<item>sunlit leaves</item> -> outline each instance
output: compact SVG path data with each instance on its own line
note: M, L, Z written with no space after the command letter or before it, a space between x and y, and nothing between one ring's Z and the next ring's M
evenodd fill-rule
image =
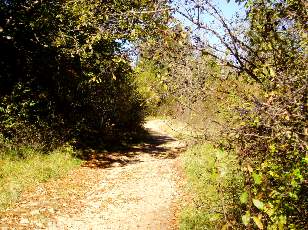
M245 215L242 216L242 221L245 226L247 226L249 224L251 217L250 212L248 211L246 211Z
M248 201L249 196L247 192L246 191L242 193L240 197L240 201L242 204L246 204Z
M252 65L250 70L260 81L265 96L253 99L255 106L247 118L245 128L241 130L240 141L241 150L247 154L244 158L249 162L254 162L251 166L253 170L246 174L248 180L246 188L249 192L249 198L252 202L252 207L247 203L246 210L253 211L254 224L260 229L266 228L273 229L296 228L300 229L308 223L302 216L307 211L306 198L302 195L308 186L302 182L307 176L306 165L302 163L302 159L306 154L307 142L303 135L307 126L305 118L307 112L303 109L306 103L303 99L307 85L307 56L304 51L307 50L306 37L303 33L305 26L303 19L307 13L303 1L272 1L250 0L245 2L251 28L247 32L251 49L248 55L248 61L247 66Z
M252 199L252 201L255 207L256 207L261 210L265 209L264 208L264 203L261 201L257 199Z
M264 229L262 222L260 217L262 216L260 215L261 216L256 216L252 217L254 221L258 228L259 229Z
M262 181L262 175L261 174L253 173L252 176L254 180L254 182L256 185L260 185Z

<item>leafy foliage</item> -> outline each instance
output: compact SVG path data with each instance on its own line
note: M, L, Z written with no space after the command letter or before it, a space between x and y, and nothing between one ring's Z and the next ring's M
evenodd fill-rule
M237 198L243 185L243 180L238 162L235 154L220 150L215 148L209 144L199 144L194 146L184 153L183 160L186 173L188 177L189 187L191 191L195 196L193 198L193 204L190 205L183 210L181 216L180 229L228 229L240 215L238 208L239 202Z
M247 204L247 208L253 216L253 220L260 230L263 223L271 229L280 229L284 227L292 229L302 229L308 224L303 215L307 214L307 197L303 194L307 193L307 130L307 75L307 41L305 29L306 25L302 22L306 9L302 1L285 1L278 3L268 3L261 1L252 1L249 5L249 16L251 23L251 27L248 33L253 51L249 56L254 64L254 68L250 67L262 82L263 96L254 100L252 108L244 118L246 124L240 128L238 143L241 148L240 155L246 168L251 165L252 170L246 170L247 184L247 190L250 195L250 200Z
M237 151L245 174L245 190L240 198L243 204L242 222L243 228L274 229L304 229L308 221L302 216L307 214L307 165L307 62L307 5L302 1L265 1L261 0L241 1L236 2L244 2L247 12L246 18L240 19L233 23L226 19L213 1L191 1L187 2L188 10L179 9L179 13L207 35L212 35L218 40L218 44L214 45L204 39L200 33L194 34L195 46L205 54L217 58L220 62L237 70L239 79L247 83L256 84L258 88L257 92L237 90L233 91L244 103L239 106L233 103L229 105L239 112L233 121L234 129L225 129L229 134L229 141ZM216 22L212 24L207 23L206 17L212 18ZM216 27L218 23L222 29Z
M18 141L45 143L46 148L54 143L74 140L79 143L88 140L97 142L115 139L111 137L121 133L130 132L139 127L143 119L142 99L139 95L133 82L129 57L124 48L125 41L132 41L144 38L156 33L156 29L164 25L168 14L167 10L155 11L166 6L164 2L140 1L109 1L62 1L1 1L0 36L1 55L0 60L0 130L7 138L14 138Z
M228 141L227 146L235 149L238 154L245 176L245 189L240 197L242 212L242 218L238 220L242 229L281 229L285 228L294 229L303 229L308 225L306 219L302 217L307 215L307 157L307 75L307 4L302 0L287 1L267 1L261 0L237 1L245 4L247 17L237 19L231 22L226 18L213 1L191 1L186 1L177 9L179 14L191 23L191 31L198 31L191 34L192 42L183 42L179 36L171 46L166 43L161 42L159 56L158 66L165 61L173 64L169 70L166 62L164 68L168 70L166 82L171 82L169 91L176 94L176 100L184 101L188 105L193 105L196 99L215 106L214 112L228 111L232 118L223 124L223 129L228 135ZM222 70L228 70L226 66L231 67L234 71L224 79L225 84L220 87L212 87L222 74ZM217 44L207 40L210 36L215 37ZM193 117L195 107L190 106L190 116ZM199 62L205 55L209 56L215 59L205 58L205 62ZM214 92L210 98L208 92L212 88ZM204 73L195 71L195 69L203 70L208 68ZM212 62L219 68L210 68ZM216 103L222 98L226 103ZM181 28L174 33L181 35ZM207 110L203 117L210 115ZM210 80L212 72L215 80ZM199 112L198 120L203 119ZM162 50L168 50L165 55ZM201 78L201 84L196 80ZM201 104L196 104L199 109ZM220 97L225 94L229 96Z

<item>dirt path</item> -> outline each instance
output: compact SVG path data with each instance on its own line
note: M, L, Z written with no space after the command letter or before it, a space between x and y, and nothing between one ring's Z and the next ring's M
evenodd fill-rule
M65 178L43 184L22 196L21 201L10 210L0 215L0 229L113 229L178 229L176 221L177 203L179 196L179 184L180 178L178 172L179 163L177 157L179 152L186 146L162 131L165 122L159 120L153 120L146 123L145 127L150 131L151 137L147 142L124 152L94 154L91 160L87 162L83 167L73 172Z

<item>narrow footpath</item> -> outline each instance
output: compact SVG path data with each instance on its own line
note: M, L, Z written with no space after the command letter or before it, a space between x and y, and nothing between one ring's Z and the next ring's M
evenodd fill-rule
M78 229L82 230L93 229L109 229L114 230L119 229L123 230L128 229L178 229L177 217L179 200L181 196L180 188L182 183L180 173L179 153L185 148L185 144L177 140L163 131L164 121L160 120L150 120L145 125L151 135L149 140L126 151L110 153L95 153L91 160L87 161L82 167L72 172L67 176L58 180L45 183L23 194L19 202L10 209L0 215L1 220L0 229Z

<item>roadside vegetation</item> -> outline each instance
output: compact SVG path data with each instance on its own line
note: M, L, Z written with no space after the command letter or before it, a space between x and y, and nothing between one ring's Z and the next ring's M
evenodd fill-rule
M185 27L178 23L172 24L172 30L165 33L165 37L150 41L142 47L142 59L137 67L145 72L151 71L160 79L159 84L152 84L150 79L144 87L150 88L152 94L155 89L159 100L155 102L159 109L153 110L159 114L164 114L180 120L196 131L195 139L202 144L206 141L217 148L214 152L221 149L235 155L241 172L243 185L233 192L239 203L233 203L239 212L236 216L229 209L227 215L235 219L220 219L220 225L214 222L204 222L204 218L193 218L193 213L208 216L207 210L201 210L199 204L187 214L182 226L188 229L219 229L220 227L240 229L305 229L308 224L307 219L302 217L308 215L307 185L307 154L308 150L307 139L307 89L308 85L307 60L307 4L303 0L287 1L241 0L235 1L242 10L234 18L226 17L216 1L191 1L177 1L177 14L185 19ZM195 171L195 178L200 178L200 185L207 170L206 166L200 171ZM202 186L196 186L197 194L207 189L211 190L211 185L206 184ZM191 215L193 225L186 225ZM208 152L205 148L202 153L207 156ZM215 189L219 194L219 185ZM188 175L192 175L191 171L187 171ZM201 168L202 164L195 167Z
M235 154L215 147L208 143L194 145L188 149L182 156L183 167L188 179L188 193L190 193L192 197L192 202L186 205L181 212L180 221L180 229L228 229L231 225L227 224L236 222L240 215L240 211L238 207L240 204L239 197L243 188L243 176L239 166L238 160Z
M38 149L34 149L32 146L26 147L27 146L17 147L9 143L5 143L1 140L1 145L6 145L0 149L0 211L2 211L17 201L22 191L33 188L38 185L38 183L46 182L47 180L60 178L61 176L65 176L69 171L79 166L82 161L76 157L75 153L71 146L66 146L60 147L50 152L43 152Z

